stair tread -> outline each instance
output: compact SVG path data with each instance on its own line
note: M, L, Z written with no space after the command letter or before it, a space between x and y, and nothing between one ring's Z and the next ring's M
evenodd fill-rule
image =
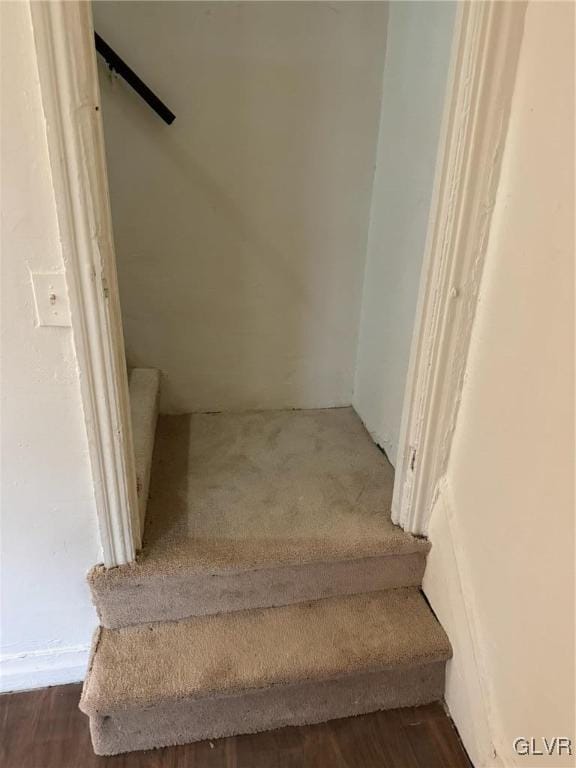
M313 410L201 414L159 417L155 446L143 550L136 565L107 570L97 566L90 578L106 588L124 580L130 581L151 574L170 574L184 569L192 573L219 573L390 555L426 554L430 544L401 530L390 521L394 470L378 448L351 407Z
M247 691L324 679L330 679L366 672L445 661L451 654L449 640L417 588L403 588L381 592L333 598L275 608L255 609L117 629L100 629L94 643L93 653L81 700L81 709L88 714L107 714L134 708L143 708L183 698L204 698L238 694Z

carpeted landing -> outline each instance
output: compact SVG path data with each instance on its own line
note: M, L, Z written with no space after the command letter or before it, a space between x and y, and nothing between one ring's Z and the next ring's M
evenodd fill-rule
M286 604L303 600L420 584L429 543L403 532L391 523L389 514L393 484L393 469L382 452L376 447L352 408L316 410L162 416L158 420L143 548L136 564L108 570L97 566L88 577L102 625L112 628L148 621L173 620L198 614Z
M444 664L450 653L448 641L419 591L429 544L392 526L389 516L394 472L351 408L306 411L282 411L159 417L156 436L143 550L135 564L107 570L99 566L90 571L89 581L103 627L95 638L90 670L85 683L81 707L89 715L96 753L109 754L335 718L385 708L421 704L443 697Z

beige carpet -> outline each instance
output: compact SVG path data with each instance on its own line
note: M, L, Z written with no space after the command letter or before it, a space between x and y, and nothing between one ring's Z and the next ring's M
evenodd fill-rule
M160 382L160 372L155 369L136 368L131 370L129 378L129 387L132 428L132 437L137 487L139 513L141 530L144 523L148 499L152 459L159 404Z
M444 662L435 662L430 664L352 675L334 679L273 687L242 695L216 697L212 699L182 699L147 709L127 710L104 716L96 715L90 717L90 730L95 754L109 755L136 750L148 750L161 747L298 725L318 723L333 719L363 714L379 710L423 705L441 699L444 687Z
M157 429L143 550L136 565L108 570L96 567L88 578L103 625L116 627L147 621L175 619L205 613L287 603L339 594L420 584L429 544L403 532L391 523L389 514L393 483L393 469L375 445L352 408L339 409L161 416Z
M156 561L167 558L201 568L257 567L305 562L310 560L417 551L422 544L393 525L389 518L393 485L394 470L373 442L352 408L336 409L161 416L157 433L153 474L144 545L148 559Z
M105 754L239 732L319 720L381 708L420 703L438 698L442 693L444 661L451 655L448 640L417 589L412 588L330 599L272 609L244 611L116 630L101 629L94 645L91 666L82 694L81 709L91 716L92 734L98 751Z
M394 471L378 449L351 408L310 411L289 411L161 417L158 421L143 551L135 564L112 569L94 568L88 578L103 626L96 639L80 707L89 715L93 744L97 754L112 754L331 719L385 708L417 705L438 699L443 695L445 661L450 655L448 640L419 591L429 544L400 531L389 519Z

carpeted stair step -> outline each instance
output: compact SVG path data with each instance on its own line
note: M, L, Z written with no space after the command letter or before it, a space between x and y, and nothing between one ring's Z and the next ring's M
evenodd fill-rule
M160 373L157 369L136 368L131 370L129 378L129 387L131 414L132 432L140 524L140 529L144 530L144 524L148 499L154 441L158 415L160 387Z
M307 723L312 723L383 709L423 704L443 697L445 662L451 655L448 639L416 587L352 596L332 598L278 608L256 609L113 630L101 628L94 642L90 668L84 686L80 707L89 717L95 753L114 754Z
M135 564L109 569L94 567L88 579L102 625L112 628L228 611L286 605L294 602L421 584L429 543L405 533L389 521L394 471L351 408L314 410L159 416L143 550Z
M409 586L420 586L424 572L428 545L423 541L422 545L411 551L400 548L368 557L321 559L289 565L221 566L206 567L201 564L180 565L175 567L167 560L165 570L143 560L134 564L113 569L95 568L87 575L101 624L108 628L118 628L159 621L176 621L183 618L255 608L277 607L299 602Z

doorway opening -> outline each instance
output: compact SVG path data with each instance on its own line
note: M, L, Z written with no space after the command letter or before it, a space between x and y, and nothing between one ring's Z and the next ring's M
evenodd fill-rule
M298 557L314 548L371 554L379 539L400 536L382 517L389 515L412 333L431 202L455 16L453 3L231 3L93 2L94 29L177 116L168 126L102 57L97 57L127 365L140 376L140 389L152 409L154 399L142 384L142 368L161 371L160 417L144 544L189 550L198 540L220 549L245 539L241 556L254 556L246 542L272 556L297 541ZM133 432L150 436L150 418L144 430L133 407ZM138 473L139 492L147 495L146 459Z

